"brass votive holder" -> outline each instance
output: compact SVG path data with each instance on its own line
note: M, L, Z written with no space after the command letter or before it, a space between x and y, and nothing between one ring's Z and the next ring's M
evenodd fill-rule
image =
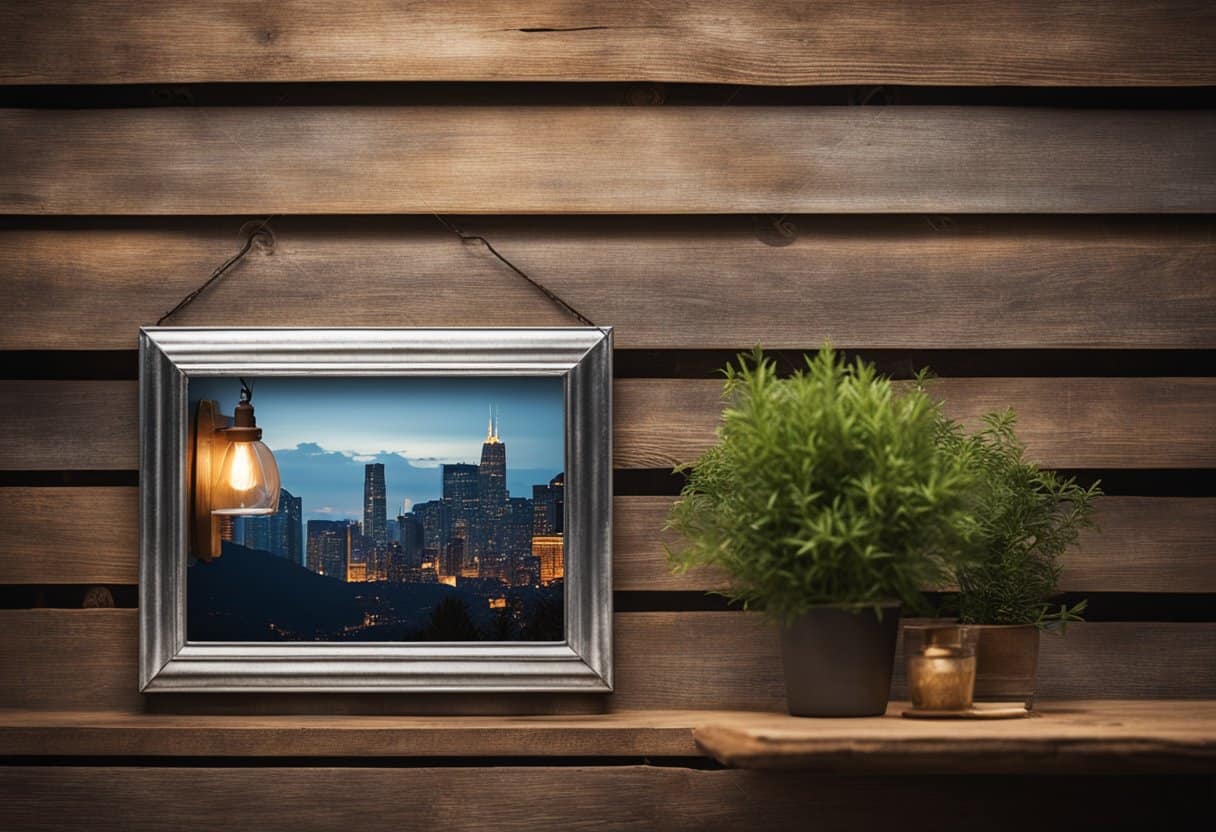
M979 632L976 628L957 625L935 625L931 626L909 626L905 628L904 637L908 685L913 708L917 711L965 711L972 708L976 669L976 648Z

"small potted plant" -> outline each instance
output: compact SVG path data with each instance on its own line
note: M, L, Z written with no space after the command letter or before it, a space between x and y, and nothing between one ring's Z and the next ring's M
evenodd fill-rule
M943 431L944 445L950 447L976 474L976 488L972 496L971 553L967 559L958 561L955 569L960 623L978 626L975 701L1021 701L1032 708L1041 630L1062 632L1069 621L1079 621L1087 603L1083 600L1072 606L1052 604L1062 570L1061 554L1078 541L1080 529L1092 525L1093 499L1101 494L1097 483L1087 488L1027 460L1025 446L1015 435L1016 415L1012 409L984 416L985 428L969 437L956 425L948 424Z
M947 452L939 442L940 407L918 387L899 393L873 366L859 360L851 364L827 346L790 377L780 378L775 363L758 351L726 368L724 394L729 403L718 428L718 442L688 467L688 480L667 524L686 538L686 546L667 552L676 571L707 564L724 569L731 581L723 594L749 608L760 608L780 626L789 713L806 716L867 716L886 712L901 602L920 604L922 588L937 585L949 572L949 553L961 551L970 476L961 456Z

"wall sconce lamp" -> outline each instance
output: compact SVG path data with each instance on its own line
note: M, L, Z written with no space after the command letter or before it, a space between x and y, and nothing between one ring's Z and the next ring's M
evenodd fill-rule
M191 486L190 555L205 563L220 555L223 524L235 516L268 515L277 511L280 489L280 476L273 454L261 440L262 430L256 426L251 387L241 378L240 400L231 418L221 415L217 401L203 400L199 402L194 422L189 474Z

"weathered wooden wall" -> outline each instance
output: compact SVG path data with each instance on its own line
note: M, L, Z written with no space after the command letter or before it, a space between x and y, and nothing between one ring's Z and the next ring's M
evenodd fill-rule
M94 713L139 733L194 714L511 712L595 714L611 719L694 709L780 709L783 690L774 634L761 621L702 596L717 576L666 572L660 526L679 482L666 473L711 442L719 404L710 368L755 343L796 353L830 339L903 377L930 362L949 408L965 418L1011 403L1037 459L1107 484L1100 525L1067 560L1063 590L1091 597L1092 621L1044 643L1044 697L1216 697L1216 380L1216 49L1215 7L1193 2L709 2L357 4L353 7L304 0L266 5L63 1L0 5L0 386L0 708L44 715ZM595 322L617 327L616 693L608 697L144 697L136 692L136 336L236 250L247 222L266 219L275 235L173 321L201 325L319 325L560 325L564 314L484 250L443 230L437 212L481 236ZM696 770L687 740L659 740L653 731L632 744L549 746L554 767L502 767L530 754L482 737L467 748L468 768L294 768L246 773L198 748L200 768L104 766L129 760L111 743L59 747L65 769L29 753L0 775L10 828L161 828L162 812L178 812L188 827L328 828L344 813L371 828L386 819L352 804L322 806L314 785L358 776L377 795L440 794L424 804L393 797L393 811L457 828L568 825L608 828L760 826L850 828L884 817L918 829L910 807L936 794L995 828L1026 828L1025 794L1085 824L1147 816L1154 801L1201 794L1210 781L1139 781L1131 791L1078 777L1073 791L1039 780L960 791L877 779L865 785ZM79 609L92 586L109 588L115 608ZM503 813L503 802L522 795L544 812ZM256 759L272 764L274 738L261 734ZM1077 813L1076 794L1116 794Z

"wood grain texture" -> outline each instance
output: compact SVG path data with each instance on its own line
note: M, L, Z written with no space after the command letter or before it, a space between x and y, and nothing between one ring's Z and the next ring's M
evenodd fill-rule
M0 487L0 584L138 584L138 489L128 487L30 488Z
M0 171L0 214L93 214L608 213L1202 213L1216 210L1216 112L920 107L583 108L579 107L295 107L287 108L174 108L114 110L0 110L0 146L6 147L6 165Z
M1152 828L1164 817L1185 828L1201 828L1211 789L1211 778L1146 776L1131 778L1077 777L967 778L963 789L957 779L934 776L815 777L797 773L703 770L670 766L618 765L614 766L448 767L156 767L16 766L0 768L0 822L24 832L86 828L100 832L161 832L167 823L202 832L228 832L235 828L283 832L332 832L335 828L387 832L405 829L500 830L572 829L582 832L634 832L751 829L836 831L895 827L908 832L941 830L941 814L924 808L949 806L950 821L959 827L1002 831L1042 827L1044 817L1060 828Z
M1191 468L1216 466L1216 378L950 378L937 381L931 390L947 402L947 412L973 425L981 414L1012 405L1019 414L1018 432L1036 461L1055 468ZM137 383L129 381L0 381L0 399L9 419L0 437L0 470L108 470L137 468ZM614 455L617 468L667 468L692 460L714 441L714 430L721 412L720 383L711 380L623 379L614 385Z
M945 400L947 413L975 427L981 414L1013 406L1019 415L1018 435L1027 443L1029 457L1047 466L1071 468L1203 467L1216 464L1216 406L1216 379L1036 378L951 378L935 381L930 392ZM631 379L618 381L614 390L616 466L627 468L667 468L693 460L713 443L721 409L720 384L716 381Z
M286 708L314 709L321 713L367 712L371 713L434 712L434 701L405 695L329 697L212 697L144 696L136 692L137 631L135 609L100 610L0 610L0 668L20 668L0 690L0 708L140 712L149 705L158 710L276 712L288 698L300 700ZM679 612L675 613L618 613L615 617L615 692L602 700L610 710L784 710L784 685L776 630L757 615L732 612ZM1070 626L1066 638L1043 638L1038 695L1044 700L1067 698L1216 698L1216 624L1128 623L1093 623ZM472 709L486 713L483 703L446 696L449 713ZM902 670L898 665L893 696L902 697ZM531 697L533 710L560 697Z
M102 488L78 487L50 488L0 487L0 584L134 584L138 582L137 489L126 487ZM1199 498L1106 497L1096 503L1099 529L1084 531L1081 546L1066 553L1060 590L1085 592L1216 592L1216 500ZM701 591L721 587L723 576L704 570L673 576L667 565L662 543L679 544L674 533L662 532L672 497L617 497L614 501L614 588L619 591L687 590Z
M1216 592L1216 500L1200 498L1166 498L1106 496L1095 502L1097 528L1083 531L1080 545L1064 554L1060 590L1066 592ZM676 533L662 531L673 497L617 497L614 502L614 585L616 590L706 590L724 587L726 578L721 572L704 569L676 575L668 568L663 544L679 546Z
M617 347L651 349L808 348L828 339L844 348L1216 348L1216 226L1211 217L996 217L960 215L931 222L921 217L787 217L797 236L786 240L750 217L460 218L465 230L485 236L513 262L597 323L614 325ZM293 326L361 326L372 320L403 326L548 326L568 323L562 312L477 244L463 244L431 218L273 218L274 251L261 247L172 320L179 325L236 326L261 324L263 309L273 307L278 323ZM55 226L0 228L0 256L8 265L0 280L0 303L7 325L0 330L0 349L130 349L139 326L152 324L238 248L244 219L95 219ZM343 303L322 303L329 282L341 278Z
M994 723L905 720L899 716L909 703L892 703L886 716L846 720L796 718L774 713L726 711L624 711L601 715L500 717L320 716L231 716L15 711L0 712L0 756L187 757L271 757L290 765L290 758L313 757L323 748L327 756L366 758L576 757L599 756L692 757L704 751L728 765L746 768L798 768L843 773L999 773L1197 771L1216 769L1216 703L1206 701L1116 700L1075 701L1038 708L1036 718Z
M1131 701L1127 702L1073 702L1036 709L1035 718L1000 721L910 720L899 717L910 703L892 703L884 717L849 720L809 719L777 714L707 714L694 732L698 746L725 765L751 769L805 769L831 771L905 766L909 770L952 770L970 774L1091 770L1095 767L1113 771L1169 770L1216 771L1216 702Z
M725 612L617 614L616 689L611 701L614 708L670 707L706 709L785 710L784 684L776 630L757 615ZM1104 698L1212 698L1216 693L1216 624L1089 623L1069 628L1067 638L1042 638L1038 682L1041 699ZM894 699L906 698L902 663L897 657L892 692Z
M1039 85L1195 85L1216 83L1210 40L1216 19L1209 5L1181 0L1072 2L984 0L964 5L949 3L899 4L829 0L740 4L725 0L575 4L546 0L514 0L486 6L469 0L439 4L403 4L377 0L346 10L315 0L299 0L252 8L235 0L200 6L181 0L141 7L122 0L58 1L39 5L6 4L0 12L0 24L8 33L0 50L0 84L244 81L519 80L562 81L640 80L771 85L870 84Z
M695 756L700 754L693 741L693 728L708 717L703 711L635 711L599 714L519 716L231 715L196 715L23 711L0 711L0 755L222 757L264 756L277 758L326 756L331 757L482 757Z
M138 383L130 381L12 382L0 380L0 402L9 411L10 429L0 436L0 470L35 470L78 469L101 470L118 468L133 469L138 468Z
M1216 500L1196 498L1105 497L1095 503L1097 528L1083 531L1079 547L1069 551L1063 560L1064 570L1059 583L1064 591L1157 592L1216 592Z

